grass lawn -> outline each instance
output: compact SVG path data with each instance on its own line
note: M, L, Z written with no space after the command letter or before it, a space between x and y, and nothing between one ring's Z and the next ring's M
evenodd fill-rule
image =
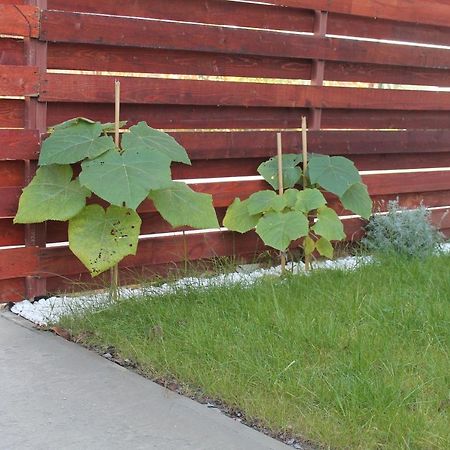
M87 312L62 319L61 325L84 338L84 344L101 347L114 346L119 357L134 360L149 377L175 379L189 392L201 391L207 397L219 399L230 407L239 409L249 421L255 420L277 432L284 431L328 448L353 449L450 449L450 255L431 257L423 261L386 260L384 264L367 266L350 273L338 271L317 271L308 277L292 276L285 279L265 279L248 289L238 286L197 291L192 290L158 298L142 298L117 303L105 310Z

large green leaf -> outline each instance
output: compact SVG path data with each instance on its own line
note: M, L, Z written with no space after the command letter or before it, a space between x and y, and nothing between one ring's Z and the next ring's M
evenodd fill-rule
M305 256L307 256L311 255L314 251L316 247L316 244L314 240L309 236L307 236L304 241L303 245Z
M247 205L250 215L255 215L261 213L266 212L272 209L272 205L276 204L278 198L279 198L278 194L274 191L270 190L262 190L251 195L247 200Z
M334 250L332 245L330 241L323 237L322 237L317 241L316 246L316 248L320 255L327 257L327 258L332 259L334 254Z
M296 189L288 189L284 192L283 196L285 200L286 206L286 207L290 208L294 208L296 204L298 199L298 195L299 191Z
M39 168L30 184L24 189L19 202L19 208L13 223L38 223L49 220L65 221L76 215L84 208L86 201L86 197L90 195L90 192L79 184L78 180L72 181L73 172L70 166L51 165Z
M82 171L79 177L81 184L87 187L98 196L112 204L119 206L124 206L135 210L148 195L150 190L157 190L171 186L170 159L157 152L134 150L128 150L121 153L111 150L96 159L82 162Z
M166 133L157 130L150 127L144 122L139 122L137 125L130 127L129 132L123 135L122 140L122 147L127 150L132 150L145 152L152 151L158 152L167 157L172 161L180 162L187 164L191 164L190 160L184 148L172 137Z
M299 181L303 171L297 166L301 160L301 155L297 154L285 154L282 158L283 188L289 188L294 187ZM279 189L278 170L278 156L270 159L259 166L257 170L264 179L275 189Z
M211 195L202 193L197 193L184 183L180 182L174 182L167 188L150 192L149 197L153 201L155 206L165 220L167 220L173 227L177 227L185 225L197 228L219 228L219 225L213 204Z
M299 191L297 195L297 201L295 205L295 208L305 213L309 213L311 211L319 208L326 205L326 200L322 193L317 189L304 189L306 190Z
M247 232L255 227L261 217L261 214L253 215L250 214L248 208L248 199L243 201L238 198L236 198L232 204L227 209L225 217L223 221L223 225L230 230L235 231L242 233Z
M96 122L92 123L84 119L77 118L55 127L54 131L43 143L39 159L39 165L43 166L53 164L72 164L83 160L87 158L92 159L115 147L113 139L107 136L100 136L102 132L102 125Z
M257 224L256 231L267 246L283 251L287 249L291 242L299 238L307 235L309 226L308 221L304 214L296 211L283 212L271 212L264 215Z
M106 211L99 205L91 205L84 208L82 212L69 221L69 245L71 250L89 270L92 276L96 276L112 267L119 262L126 256L136 254L141 221L139 215L132 210L111 205Z
M322 155L318 155L309 161L308 173L311 183L319 185L328 191L333 193L340 197L341 197L352 184L361 182L361 178L358 171L352 162L346 158L338 156L333 157Z
M349 187L341 198L341 202L345 208L357 214L368 220L372 213L373 204L368 192L367 188L364 184L360 183L355 183Z
M334 210L328 207L323 207L318 209L317 216L317 221L313 227L314 232L318 235L323 237L330 241L333 240L341 240L345 238L345 235L343 225L339 217Z

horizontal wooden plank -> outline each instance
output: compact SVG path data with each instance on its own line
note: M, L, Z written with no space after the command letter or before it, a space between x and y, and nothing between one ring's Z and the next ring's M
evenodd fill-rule
M141 121L145 121L153 127L164 129L261 129L273 128L280 129L299 127L300 116L307 116L309 121L311 117L310 110L303 108L263 108L241 107L200 106L178 105L153 105L123 104L121 108L121 115L129 120L128 125L133 125ZM48 125L54 125L74 117L86 117L105 122L114 120L112 104L77 103L60 102L47 104ZM439 122L434 115L432 124L445 123L445 129L450 121L450 113ZM0 100L0 111L2 104Z
M25 180L25 165L23 161L0 161L0 187L4 187L19 186L23 185Z
M0 161L9 160L29 160L36 159L39 153L39 133L34 130L0 130Z
M450 111L450 92L421 92L419 96L416 91L350 88L254 83L228 82L199 80L183 80L131 77L118 77L122 87L122 99L123 103L198 105L256 106L263 107L288 107L295 108L310 107L323 108L393 110ZM66 75L50 73L43 78L39 101L56 102L61 101L105 103L114 101L113 77L94 75Z
M0 4L0 34L37 38L39 34L39 10L37 7L28 5L8 4Z
M25 102L21 100L0 99L0 128L19 128L24 127L24 122Z
M24 226L17 224L13 224L12 218L4 218L0 220L0 246L7 246L24 245L25 241Z
M127 72L184 74L219 76L234 76L276 78L311 79L311 61L298 59L243 55L238 55L215 53L137 48L117 47L113 46L109 47L97 45L82 44L50 43L48 47L48 68L53 69L76 70L120 71Z
M4 96L37 96L39 91L39 85L38 70L36 67L28 66L22 66L0 65L0 94Z
M374 17L367 17L335 13L329 13L327 23L327 34L334 35L350 36L366 38L391 40L403 42L420 43L439 45L450 45L450 30L447 25L443 27L413 23L401 22Z
M17 211L18 204L22 189L21 187L0 187L0 200L1 198L0 207L0 219L5 218L10 218L14 217Z
M143 120L155 128L172 129L286 129L299 127L299 117L306 116L311 123L311 110L303 108L247 107L226 106L156 105L122 104L122 117L126 117L131 125ZM450 121L450 111L419 111L365 110L323 109L322 114L322 129L448 129ZM86 117L105 122L114 120L112 104L103 103L58 103L47 104L48 124L53 125L77 116ZM0 122L4 119L10 119L0 115ZM0 101L0 112L2 108L2 101Z
M448 70L444 69L408 68L407 70L403 67L382 65L339 62L329 61L325 66L324 79L330 81L375 83L376 85L385 84L413 85L434 86L449 87L450 83L448 79Z
M16 278L14 279L4 280L0 280L0 303L17 302L21 301L25 299L26 293L25 278Z
M25 65L26 63L24 47L24 41L16 39L0 38L0 65Z
M164 0L134 0L127 3L126 12L128 16L206 23L219 25L226 24L237 26L262 28L263 29L280 29L284 30L312 32L314 16L312 11L284 8L275 8L271 6L241 2L232 2L220 0L172 0L168 2ZM106 14L113 15L123 15L123 6L118 3L107 0L72 0L68 2L64 0L48 0L48 9Z
M227 53L245 55L254 55L290 58L313 59L404 66L436 68L442 69L450 67L449 50L440 48L426 48L356 40L340 39L271 31L212 26L123 17L116 17L55 11L45 11L42 16L41 39L54 42L88 43L121 46L144 47L174 50L202 51L212 53ZM122 30L119 35L117 29Z
M419 110L408 111L380 110L365 110L333 109L324 109L322 112L322 128L329 129L391 129L395 130L400 129L447 129L450 118L449 112L445 111L431 111Z
M26 248L4 249L0 250L0 280L4 280L22 277L35 274L38 272L38 247L30 247Z
M374 17L405 22L443 26L448 26L450 23L450 10L445 0L424 0L412 2L409 0L398 0L394 2L390 0L342 0L338 1L320 0L316 0L313 5L311 0L269 0L264 3L282 6L306 9L313 9L367 17Z
M361 131L339 130L309 130L308 137L310 151L330 155L361 155L402 153L421 153L421 154L450 152L450 130L419 130L397 131ZM242 132L196 132L171 132L170 134L188 150L190 158L194 160L204 159L249 158L264 157L275 154L277 131L244 131ZM301 137L299 132L287 131L282 135L285 152L299 152L301 147Z

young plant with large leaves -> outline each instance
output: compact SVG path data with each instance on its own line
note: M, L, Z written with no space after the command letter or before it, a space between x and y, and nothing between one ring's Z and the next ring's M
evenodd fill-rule
M228 229L242 233L255 229L266 245L285 252L294 240L302 239L305 256L310 255L315 251L328 258L332 258L334 253L332 242L343 240L345 236L343 224L336 212L328 206L324 193L328 192L336 195L345 208L366 219L370 217L372 210L372 201L358 171L352 162L346 158L338 156L333 157L314 154L309 155L308 169L304 174L301 167L303 160L302 154L285 154L282 161L283 186L288 189L280 196L273 190L264 190L255 193L245 200L236 198L227 211L223 223ZM278 189L279 184L278 167L278 157L274 157L259 166L258 172L273 189ZM295 187L305 180L306 188L300 190Z
M43 143L39 159L39 167L34 178L22 193L14 222L23 224L44 222L49 220L69 221L69 245L71 250L90 271L94 277L114 266L126 256L136 254L141 222L136 210L145 199L151 199L159 213L174 227L186 225L196 228L214 228L219 226L210 195L195 192L184 183L172 181L170 167L172 162L191 163L185 149L167 134L149 127L144 121L133 126L123 135L120 148L116 147L110 134L114 129L114 124L108 123L104 124L83 118L75 118L51 128L49 136ZM108 203L106 209L100 204L86 204L86 199L93 194ZM73 164L81 164L81 171L78 176L74 176ZM121 122L122 128L127 122Z

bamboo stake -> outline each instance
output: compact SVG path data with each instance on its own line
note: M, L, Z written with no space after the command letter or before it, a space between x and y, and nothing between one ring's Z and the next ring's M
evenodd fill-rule
M120 143L120 99L121 95L120 86L120 81L116 79L115 84L115 145L117 149L119 149ZM111 292L113 300L118 300L119 276L119 271L118 264L110 269L111 288Z
M308 153L307 130L307 120L305 116L302 116L301 124L302 130L302 142L303 164L303 189L306 189L308 185L307 180L306 173L308 165ZM309 271L311 267L311 255L305 255L305 271Z
M281 197L284 193L283 170L283 161L282 140L281 133L277 133L277 144L278 166L278 174L279 194ZM286 257L285 252L281 251L280 254L281 270L284 275L286 268Z

